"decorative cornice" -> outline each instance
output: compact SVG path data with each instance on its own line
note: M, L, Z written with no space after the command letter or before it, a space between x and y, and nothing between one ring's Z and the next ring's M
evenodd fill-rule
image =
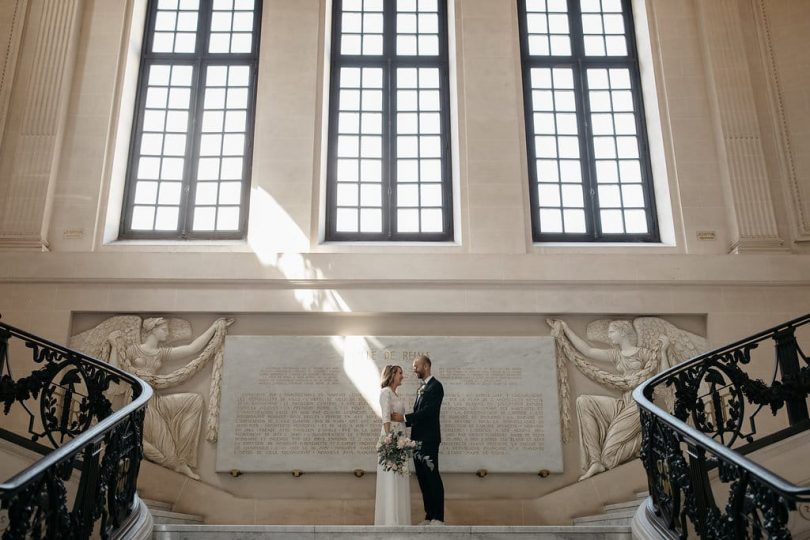
M729 247L729 253L734 254L738 254L760 252L790 252L781 239L756 239L742 238L731 243Z
M42 240L39 236L16 236L0 235L0 251L8 250L19 251L34 251L38 252L49 251L48 243Z

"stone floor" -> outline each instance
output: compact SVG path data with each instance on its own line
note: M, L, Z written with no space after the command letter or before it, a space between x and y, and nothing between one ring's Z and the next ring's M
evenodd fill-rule
M384 527L362 526L249 526L215 525L184 525L162 524L154 527L154 540L216 540L221 539L244 540L264 539L277 540L402 540L416 538L420 540L586 540L632 540L630 526L436 526Z

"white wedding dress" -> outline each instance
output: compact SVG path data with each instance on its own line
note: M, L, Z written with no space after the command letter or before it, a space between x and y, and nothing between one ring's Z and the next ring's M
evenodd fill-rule
M378 464L376 482L375 525L411 525L410 485L409 477L389 471L383 471L382 466ZM403 400L388 387L381 390L380 400L383 422L390 418L391 411L405 415L405 405ZM406 428L404 423L391 422L391 430L405 432Z

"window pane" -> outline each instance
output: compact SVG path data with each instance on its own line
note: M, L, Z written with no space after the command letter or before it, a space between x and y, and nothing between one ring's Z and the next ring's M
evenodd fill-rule
M566 233L585 233L586 231L585 215L583 210L573 209L567 209L563 211L564 225L564 229Z
M383 54L383 7L382 2L360 1L343 1L342 6L342 12L340 18L340 39L341 47L339 52L343 55L358 55L375 56Z
M558 233L563 232L562 225L561 210L542 208L539 210L540 226L541 231L545 233Z
M240 209L236 206L227 206L225 207L220 207L217 212L217 216L216 229L220 231L234 231L239 229L239 223Z
M646 213L642 210L625 210L624 215L627 233L647 233Z
M152 44L151 53L193 53L195 49L198 14L198 2L184 2L179 4L175 2L158 2L156 7L154 33L152 35Z
M338 232L358 232L359 228L358 219L358 210L353 208L338 208L336 215L336 227Z
M419 232L419 209L404 209L400 208L397 212L397 228L398 232L403 233Z
M565 0L561 1L550 0L552 1L526 1L525 25L528 39L528 55L533 56L569 56L571 51L567 7Z
M586 1L581 3L581 22L586 56L625 56L627 52L624 18L620 1L606 1L601 2L595 1Z
M145 231L153 230L154 226L154 222L155 206L146 206L136 205L133 209L132 223L131 227L135 230L147 230Z
M366 233L377 233L382 231L382 214L381 209L375 208L364 208L360 210L360 231Z
M406 56L437 56L439 52L439 23L438 2L413 2L400 0L396 2L396 49L397 55Z
M239 2L218 2L213 3L209 29L209 52L214 54L233 53L239 54L250 53L252 48L254 24L253 3Z

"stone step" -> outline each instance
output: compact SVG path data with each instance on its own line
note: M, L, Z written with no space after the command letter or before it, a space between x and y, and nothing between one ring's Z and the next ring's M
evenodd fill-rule
M150 512L152 515L155 524L194 525L200 525L204 524L204 518L199 515L188 514L159 509L150 508Z
M619 503L605 505L602 510L606 513L620 512L627 510L631 510L635 511L644 499L639 500L628 501Z
M579 517L574 519L574 526L580 526L586 525L591 526L629 526L636 511L636 508L628 510L616 511L608 513Z
M415 535L421 540L508 540L632 540L630 526L411 526L389 527L361 526L308 526L258 525L254 526L216 525L177 525L155 524L153 532L153 540L217 540L222 539L257 540L262 539L283 540L380 540L411 540Z
M146 504L149 509L155 509L171 511L172 507L172 504L167 502L150 499L142 498L140 499Z

